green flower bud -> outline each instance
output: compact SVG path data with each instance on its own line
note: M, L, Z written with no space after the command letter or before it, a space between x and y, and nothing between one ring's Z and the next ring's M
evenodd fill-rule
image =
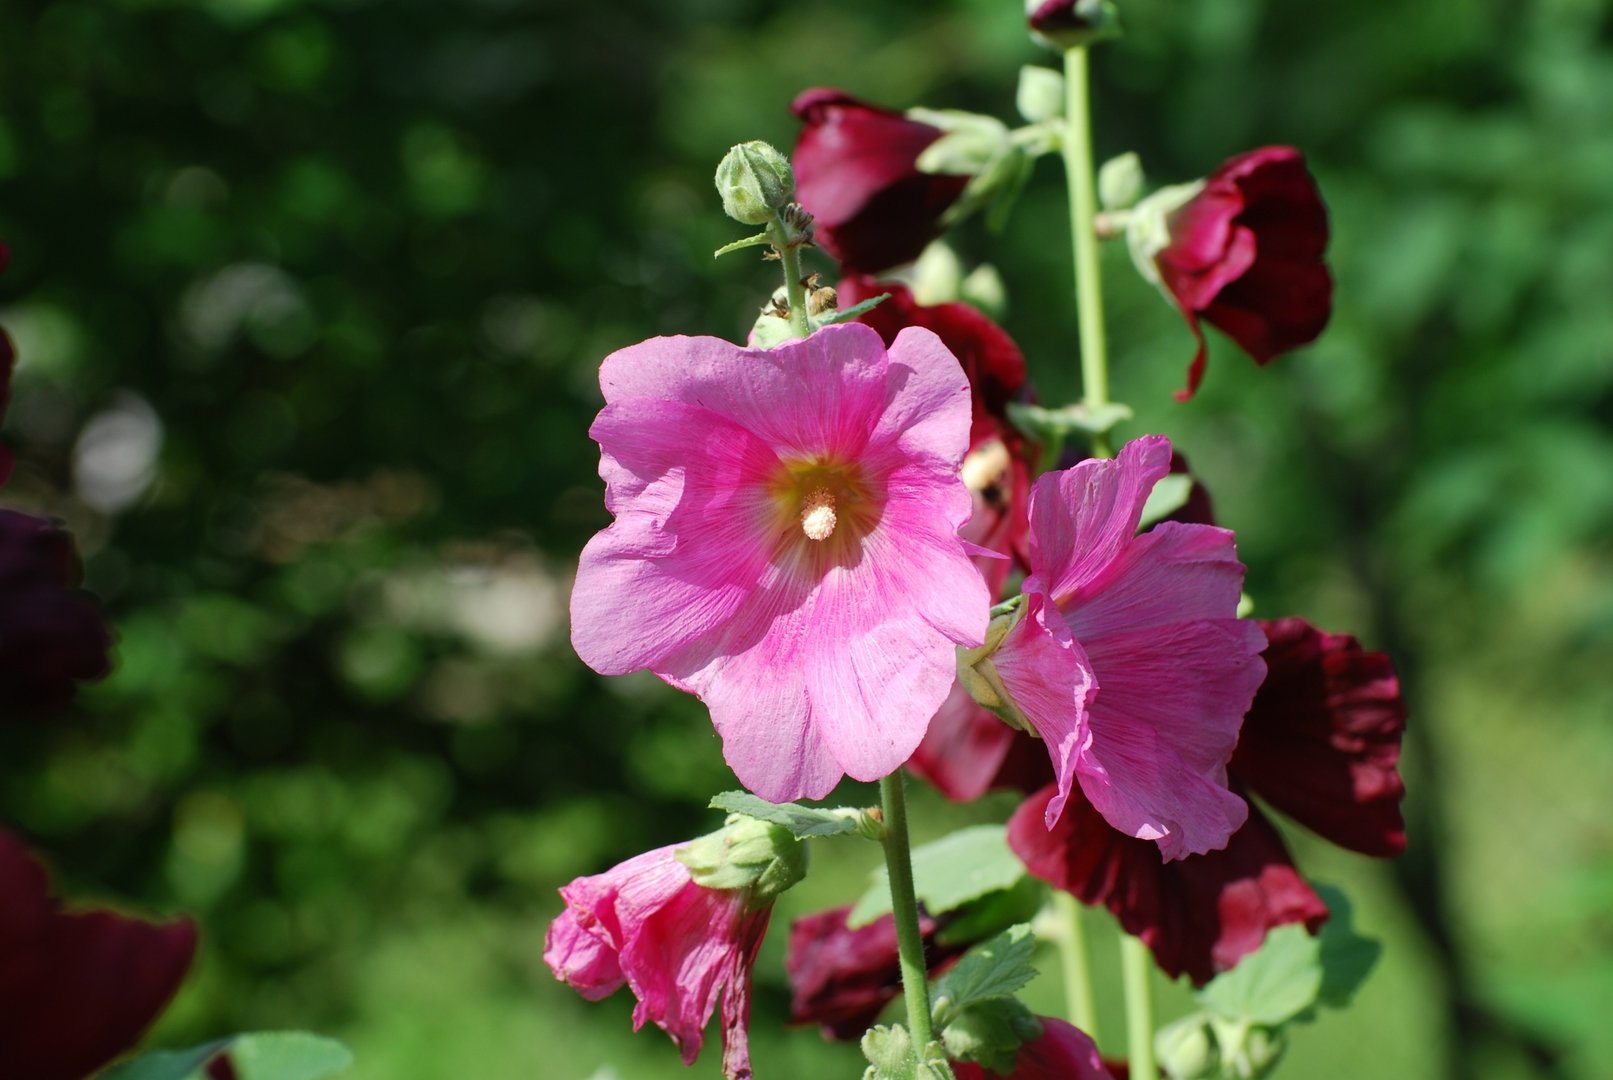
M1105 210L1120 210L1131 206L1141 194L1144 182L1144 176L1138 155L1132 151L1107 160L1100 168L1097 179L1100 203Z
M1159 1030L1155 1036L1155 1052L1160 1065L1172 1080L1211 1080L1219 1075L1220 1061L1216 1040L1210 1029L1210 1018L1203 1012L1181 1018Z
M721 161L715 174L715 185L722 198L725 212L732 218L749 225L767 224L794 198L795 182L793 171L787 158L774 147L764 141L751 141L734 146Z
M753 907L770 903L780 894L800 881L806 874L806 850L803 844L782 827L739 814L731 814L722 829L692 841L675 852L676 858L689 869L695 882L705 888L728 890L745 889L751 893Z
M1065 100L1065 84L1061 73L1038 65L1025 65L1020 70L1016 98L1017 111L1030 123L1039 123L1057 119L1063 115Z

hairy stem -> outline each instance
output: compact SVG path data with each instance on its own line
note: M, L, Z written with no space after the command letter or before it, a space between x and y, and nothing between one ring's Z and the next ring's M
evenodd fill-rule
M1090 118L1088 61L1086 46L1076 46L1065 51L1066 117L1062 146L1068 192L1081 352L1083 404L1090 411L1109 403L1106 339L1103 312L1098 239L1095 224L1097 207ZM1113 456L1107 433L1093 437L1093 455L1100 457Z
M903 773L899 771L880 780L885 830L883 843L898 941L900 968L908 1017L908 1028L915 1047L921 1049L934 1040L926 965L912 869Z

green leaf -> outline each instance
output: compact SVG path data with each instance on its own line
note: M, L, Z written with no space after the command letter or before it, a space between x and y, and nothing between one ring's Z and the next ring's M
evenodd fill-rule
M714 258L749 247L766 245L771 244L772 240L768 232L764 231L759 233L725 245L714 252Z
M857 304L849 308L828 313L813 320L816 326L831 325L852 320L864 313L871 310L885 300L889 299L893 294L886 292Z
M945 1016L984 1001L1010 997L1034 978L1036 973L1030 962L1037 942L1028 924L1019 924L969 950L952 970L937 981L934 990L935 1008L938 1016Z
M912 850L912 861L917 897L931 915L940 915L993 892L1012 888L1027 872L1007 844L1005 826L983 825L964 829ZM848 926L854 928L865 925L891 910L888 877L883 867L872 874L872 883L848 915Z
M1302 1014L1316 1003L1322 986L1321 944L1300 925L1284 925L1271 930L1259 950L1243 959L1232 969L1211 980L1197 995L1200 1002L1218 1015L1229 1020L1275 1027Z
M1074 434L1089 436L1106 434L1117 424L1132 417L1134 412L1128 407L1118 403L1110 403L1092 411L1077 403L1055 409L1021 403L1009 403L1008 408L1009 418L1020 430L1035 441L1046 442L1051 435L1062 439Z
M949 1054L954 1058L975 1062L1000 1075L1006 1076L1013 1073L1019 1045L1041 1034L1041 1026L1026 1006L1014 998L997 998L978 1003L960 1012L943 1028L941 1038Z
M1156 482L1146 501L1140 517L1139 528L1144 528L1163 519L1186 504L1193 486L1193 479L1185 474L1169 474Z
M937 943L943 945L967 944L980 941L999 933L1017 923L1030 922L1045 904L1050 889L1046 883L1027 874L1011 888L990 893L955 910L954 917L939 930L936 936Z
M1328 907L1331 914L1320 935L1320 959L1323 975L1319 996L1320 1002L1336 1009L1346 1007L1376 963L1383 949L1380 942L1356 934L1352 924L1353 914L1351 905L1346 895L1336 887L1319 884L1314 887Z
M861 1048L870 1065L863 1075L863 1080L913 1080L917 1064L911 1037L903 1026L874 1026L861 1039Z
M813 808L794 803L774 804L744 791L729 791L715 796L709 803L709 807L739 814L782 827L798 839L854 833L858 831L858 820L862 812L852 808Z
M302 1032L266 1032L237 1035L182 1051L153 1053L116 1067L102 1074L100 1080L201 1080L203 1066L222 1051L227 1054L239 1080L318 1080L349 1068L353 1060L351 1052L338 1041Z

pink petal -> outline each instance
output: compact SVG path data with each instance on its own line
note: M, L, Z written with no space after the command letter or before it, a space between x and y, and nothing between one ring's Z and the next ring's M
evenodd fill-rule
M616 949L604 933L585 927L574 910L569 908L552 922L546 936L544 959L554 974L576 990L587 1000L596 1001L608 996L623 985L624 977L617 959Z
M1070 794L1078 759L1087 752L1093 738L1087 723L1087 708L1097 690L1092 665L1057 611L1040 593L1027 593L1025 616L1012 628L992 662L1014 702L1046 744L1056 779L1057 794L1049 801L1046 811L1046 826L1052 828Z

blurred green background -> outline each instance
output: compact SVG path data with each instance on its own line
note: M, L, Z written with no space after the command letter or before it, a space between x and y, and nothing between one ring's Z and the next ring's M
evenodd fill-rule
M14 252L0 307L22 357L5 433L21 461L5 498L67 519L118 630L118 669L67 718L0 730L0 814L49 856L69 896L198 917L205 933L197 969L151 1043L180 1046L232 1030L305 1026L349 1041L364 1080L664 1077L687 1075L658 1031L630 1037L627 995L591 1007L553 981L539 958L559 883L715 825L706 798L733 785L701 707L646 676L598 680L569 653L565 608L576 551L606 519L586 427L599 402L594 370L609 350L659 332L741 335L774 280L748 256L709 256L741 231L719 213L709 176L728 145L751 137L792 144L794 92L827 83L894 106L965 107L1011 117L1016 67L1038 61L1015 0L563 3L538 0L10 0L0 8L0 234ZM1190 406L1172 402L1193 346L1178 317L1108 251L1116 396L1186 449L1239 538L1261 615L1301 614L1396 655L1413 711L1406 755L1411 853L1391 867L1294 838L1306 870L1346 886L1387 957L1353 1009L1298 1031L1285 1077L1503 1079L1613 1077L1613 828L1607 810L1613 746L1613 1L1370 0L1120 0L1129 33L1096 59L1099 154L1138 150L1156 183L1190 179L1244 148L1285 141L1305 149L1331 208L1338 306L1322 342L1262 371L1215 335L1206 388ZM1060 169L1045 161L1004 236L970 225L959 248L1002 269L1016 335L1046 400L1073 392L1074 334ZM758 971L754 1058L762 1078L858 1075L860 1055L783 1026L782 938L790 914L851 898L878 853L848 841L817 849L814 875L782 904ZM1007 811L1008 802L953 809L924 793L915 808L921 835ZM1041 979L1032 1000L1056 1010L1058 986ZM713 1049L687 1076L720 1075Z

